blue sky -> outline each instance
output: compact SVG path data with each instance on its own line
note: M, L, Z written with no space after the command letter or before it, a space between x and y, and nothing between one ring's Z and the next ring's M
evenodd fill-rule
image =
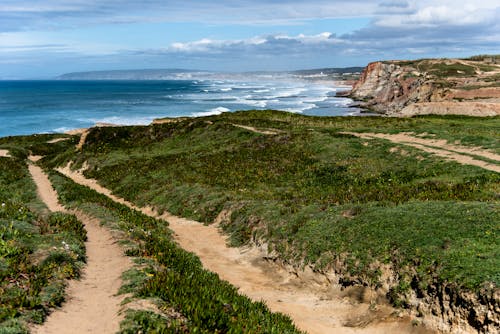
M19 78L44 78L75 71L146 68L181 68L222 71L286 70L327 67L362 66L371 61L383 59L411 59L427 57L459 57L487 53L500 53L500 2L496 0L469 1L433 0L408 1L404 0L352 0L348 1L324 0L297 1L293 0L266 1L260 0L212 1L196 0L0 0L0 79Z

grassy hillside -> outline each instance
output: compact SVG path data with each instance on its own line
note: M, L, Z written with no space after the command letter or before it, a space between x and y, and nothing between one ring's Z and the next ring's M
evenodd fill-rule
M73 161L73 168L86 167L85 175L97 179L116 194L141 206L152 205L159 210L211 223L220 215L222 228L231 235L230 242L234 245L268 242L270 252L282 260L300 267L308 264L320 271L335 270L343 285L362 284L387 292L387 297L397 306L412 307L415 297L430 303L446 294L470 315L467 321L478 329L482 326L475 310L477 299L487 306L491 304L500 281L500 245L499 174L476 167L445 160L412 147L398 145L381 139L362 139L344 132L416 133L422 138L444 139L451 143L481 147L500 154L500 118L437 117L397 118L363 117L309 117L274 111L251 111L144 126L95 128L90 131L81 150L73 148L78 138L50 145L37 145L35 139L23 138L24 142L16 144L21 156L29 150L47 155L41 162L49 169ZM217 280L199 269L199 263L173 246L164 225L144 218L74 185L59 175L52 175L64 202L68 204L103 214L138 241L129 253L155 263L151 268L152 280L143 274L135 275L138 283L129 287L135 295L159 298L182 314L178 324L182 329L187 322L209 331L227 324L224 305L228 297L242 307L257 308L224 287L221 299L213 305L212 321L204 320L207 298L188 294L178 295L160 288L167 283L185 286L182 273L186 265L204 278L194 285L198 290L204 281ZM124 331L137 326L167 326L154 314L139 313L130 314ZM471 292L478 297L472 301L463 299L462 292ZM12 146L12 140L0 141L0 147ZM248 318L248 326L261 319L257 316ZM294 331L284 318L281 323L287 330ZM470 153L477 159L494 162ZM255 127L253 131L240 126Z
M166 333L251 333L300 334L287 316L271 312L264 303L251 301L248 297L239 294L237 288L220 279L217 274L204 270L197 256L182 249L172 240L172 235L167 222L149 217L114 201L86 187L77 184L56 172L52 172L51 179L65 205L82 210L97 216L110 228L121 232L122 237L121 242L125 247L126 254L133 257L137 266L124 274L125 282L121 289L120 293L129 293L136 298L153 300L161 311L156 313L142 310L128 310L125 319L121 324L120 333L129 334L141 332Z
M422 289L436 280L444 280L472 289L480 289L485 282L499 283L498 231L500 218L498 208L499 174L478 168L447 161L405 146L403 154L391 149L397 145L381 140L366 140L340 133L344 131L370 131L385 132L412 131L466 144L481 145L499 153L500 118L479 119L454 117L432 117L408 119L358 118L314 118L269 111L239 113L144 127L102 128L92 130L82 151L73 157L80 165L85 161L88 165L87 176L95 178L121 196L140 205L153 204L157 209L211 223L223 209L231 212L230 219L222 224L235 246L258 239L270 241L270 251L277 251L281 257L294 263L311 264L320 269L330 269L339 261L346 265L334 269L342 271L348 280L377 285L382 271L372 263L389 263L399 274L403 288L415 277ZM265 135L238 127L233 124L278 130L277 135Z
M73 215L59 213L50 215L44 206L36 197L36 189L29 175L23 155L23 146L11 140L10 145L12 157L0 157L0 333L28 333L27 323L41 323L53 307L60 305L64 298L64 291L67 279L78 277L85 260L85 250L84 243L86 236L83 226Z
M159 308L157 312L141 310L127 310L119 332L124 333L152 332L157 333L300 333L286 315L271 312L264 303L251 301L248 297L238 294L238 289L219 278L217 274L204 270L199 259L194 254L184 251L173 240L167 222L149 217L114 201L86 187L78 185L54 171L49 171L52 183L58 192L60 201L68 208L77 209L97 217L109 228L117 231L126 253L134 259L135 267L124 274L125 282L119 293L129 295L128 299L148 299ZM0 281L0 333L28 333L28 326L32 323L41 324L54 306L59 306L65 299L64 290L67 279L78 277L85 260L85 230L74 215L48 212L46 207L36 198L36 189L27 171L26 158L29 154L47 155L47 159L71 155L79 138L65 136L66 140L51 144L47 142L59 136L41 136L0 138L0 148L8 148L12 157L0 157Z

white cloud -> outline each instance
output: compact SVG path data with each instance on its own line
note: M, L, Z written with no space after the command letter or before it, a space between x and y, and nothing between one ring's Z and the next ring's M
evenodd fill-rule
M220 52L225 50L251 48L258 50L259 48L266 49L270 46L278 44L293 45L297 46L302 45L305 47L315 45L329 44L333 45L341 42L339 39L335 38L335 34L328 32L324 32L316 35L310 35L300 34L296 36L291 36L283 34L270 35L266 36L258 36L246 39L236 40L222 40L202 39L197 41L182 43L179 42L173 43L165 50L167 51L193 53L194 52Z
M258 0L221 0L217 2L197 0L0 0L0 63L24 61L36 63L44 57L56 63L79 61L85 64L118 64L122 67L183 66L193 68L207 68L219 66L223 69L237 69L243 66L254 69L293 68L307 67L363 64L369 60L393 58L441 56L453 53L464 54L500 52L500 4L498 0L374 0L310 0L282 0L278 1ZM196 31L183 35L174 43L170 40L151 39L143 44L129 41L125 32L122 37L116 31L126 31L140 26L122 23L187 22L186 29L190 29L190 22L227 26L230 30L235 24L235 34L223 34L227 36L238 36L238 30L250 31L257 24L259 33L249 38L225 38L203 31ZM365 27L343 34L335 34L334 28L328 27L328 21L318 19L343 17L347 19L359 17L372 19ZM297 32L300 25L309 21L302 34L284 32L277 35L274 24L295 25L290 31ZM95 27L90 34L85 34L80 27ZM115 33L107 31L108 25L117 23ZM324 33L310 32L320 24ZM105 38L96 38L102 29ZM148 33L139 28L136 34Z
M484 11L490 11L500 7L498 0L465 1L453 0L350 0L313 0L309 1L293 0L272 1L260 0L223 0L212 2L200 0L46 0L1 0L0 9L0 30L18 30L46 28L57 29L95 23L149 22L153 21L221 23L226 24L271 24L327 18L379 17L382 23L389 24L398 22L402 25L407 20L423 24L438 24L463 19L474 23L484 15Z
M37 29L56 29L80 26L87 24L145 22L200 22L214 24L234 24L259 25L292 24L298 21L325 18L356 17L373 15L378 3L366 0L339 1L335 0L314 0L306 2L299 0L287 0L274 2L263 0L223 0L212 2L204 0L104 0L46 0L42 2L38 0L23 0L21 5L19 0L2 0L0 7L0 31L5 31Z
M469 4L462 7L444 5L423 7L411 14L403 15L383 15L376 20L375 25L382 27L391 27L396 28L401 27L405 28L412 27L436 27L452 25L459 26L463 26L481 24L488 22L495 23L496 18L500 6L495 9L481 9Z

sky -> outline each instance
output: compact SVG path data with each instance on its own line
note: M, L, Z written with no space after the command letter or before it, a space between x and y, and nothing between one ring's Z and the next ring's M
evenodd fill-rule
M237 72L267 70L280 71L329 67L364 66L371 61L390 59L413 59L433 57L464 57L479 54L500 54L500 0L423 0L417 1L395 0L301 0L279 0L275 1L253 0L30 0L0 0L0 79L49 78L68 72L121 69L174 68Z

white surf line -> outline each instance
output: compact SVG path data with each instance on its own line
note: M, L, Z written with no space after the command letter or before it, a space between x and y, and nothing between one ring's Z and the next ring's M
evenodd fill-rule
M87 264L83 270L81 280L70 280L66 291L67 299L61 308L55 310L42 325L33 326L32 332L36 334L50 334L69 333L73 334L100 333L116 333L119 329L119 325L123 317L120 313L123 296L115 296L122 284L121 274L132 267L130 259L123 254L123 250L119 247L109 231L99 225L100 221L96 218L90 217L78 211L70 211L84 224L87 232L88 241L85 243L87 259ZM56 191L52 187L49 179L40 167L30 164L29 170L37 186L39 195L51 211L68 212L59 204Z
M369 303L358 303L346 298L340 288L331 285L327 287L311 279L304 283L283 270L279 271L277 267L269 264L263 259L263 255L255 248L248 249L227 247L227 236L222 236L217 227L213 225L207 226L195 221L178 217L168 213L159 216L152 208L141 208L115 195L108 189L98 184L96 180L88 179L80 172L64 167L56 170L78 183L87 186L117 202L155 218L161 218L169 222L169 228L174 231L175 238L182 248L195 253L200 259L205 268L215 273L238 288L240 292L248 296L255 301L264 301L272 311L286 314L290 316L298 328L312 334L347 333L375 333L384 334L415 333L423 328L412 326L409 317L398 319L390 315L396 310L388 306L378 305L374 311ZM360 323L359 327L347 327L343 325L348 322Z

